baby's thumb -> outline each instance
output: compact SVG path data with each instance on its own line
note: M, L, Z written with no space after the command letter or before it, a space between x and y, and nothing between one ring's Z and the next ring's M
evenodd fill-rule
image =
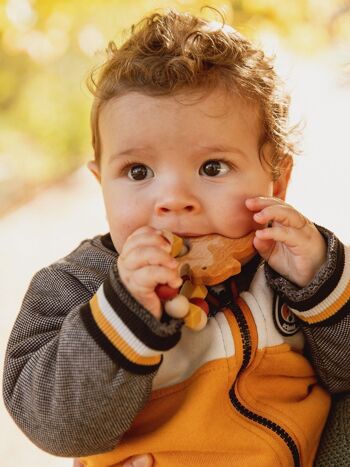
M257 237L255 237L253 241L254 246L259 254L265 261L269 262L270 257L274 249L275 245L275 241L271 240L263 240Z
M149 454L144 454L146 455L135 456L129 459L124 463L122 467L152 467L153 465L153 457Z

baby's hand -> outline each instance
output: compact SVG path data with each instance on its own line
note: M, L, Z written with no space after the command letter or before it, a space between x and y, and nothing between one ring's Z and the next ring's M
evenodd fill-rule
M280 199L267 197L258 197L245 200L247 208L255 213L253 217L256 223L271 227L266 227L256 231L254 245L259 253L275 271L300 287L304 287L311 282L315 275L326 260L327 250L326 242L313 223L292 207Z
M171 247L170 243L162 236L162 232L156 230L147 226L138 229L129 236L124 245L118 259L118 269L121 280L130 293L140 304L154 315L159 320L162 314L162 308L160 300L155 291L157 284L168 284L170 287L177 288L183 283L178 271L178 262L170 255Z

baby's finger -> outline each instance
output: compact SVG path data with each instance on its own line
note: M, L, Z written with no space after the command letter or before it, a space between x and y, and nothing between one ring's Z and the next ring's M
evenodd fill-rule
M280 198L272 197L264 197L260 196L262 197L247 198L245 202L247 208L251 211L256 212L260 211L268 206L279 205L291 206Z
M125 243L121 252L121 256L124 258L130 254L134 250L140 248L151 246L161 249L166 252L170 253L171 249L171 246L167 240L163 237L159 231L147 231L149 232L144 232L133 234L129 237Z
M261 257L267 261L270 257L274 249L276 242L273 240L266 240L259 238L256 236L253 241L253 244L256 249Z
M301 229L310 223L306 217L289 205L283 204L274 204L276 205L271 205L265 208L259 212L256 212L253 217L254 221L260 224L279 223L286 227L292 227L297 229Z
M146 225L145 225L141 227L140 227L131 233L129 237L130 239L141 234L151 234L157 232L157 230L150 226Z
M146 293L153 291L158 284L167 284L171 287L176 288L180 287L183 282L177 270L172 270L168 268L161 266L155 266L151 265L137 270L133 273L129 283L131 287L135 287L138 291L142 291Z
M264 241L271 240L277 242L281 242L285 244L288 248L302 247L306 245L304 232L299 229L295 229L281 225L277 225L272 227L261 229L256 231L256 238Z
M129 271L139 269L147 266L154 265L162 266L174 269L179 266L178 262L166 251L158 246L148 246L136 247L130 251L128 255L124 255L124 260L123 258L124 265Z
M129 459L128 460L128 461L124 463L122 467L152 467L154 462L153 457L149 454L145 455L135 456Z

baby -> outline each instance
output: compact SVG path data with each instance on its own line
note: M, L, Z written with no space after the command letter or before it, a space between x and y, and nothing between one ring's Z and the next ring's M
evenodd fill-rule
M349 390L348 358L349 350L349 253L331 231L315 225L284 201L292 168L293 132L288 126L289 101L268 58L232 28L171 11L165 14L155 14L141 22L120 50L111 42L107 58L93 89L95 97L91 118L95 158L88 166L101 184L110 233L82 242L70 255L35 274L8 343L4 377L4 397L8 410L20 428L39 447L55 455L78 457L86 467L121 465L130 456L151 452L155 465L165 466L312 466L330 407L330 394ZM199 333L185 327L182 320L168 317L155 290L160 283L176 289L184 283L165 230L187 239L214 234L237 239L253 231L256 254L243 264L241 273L208 290L209 315L207 325Z

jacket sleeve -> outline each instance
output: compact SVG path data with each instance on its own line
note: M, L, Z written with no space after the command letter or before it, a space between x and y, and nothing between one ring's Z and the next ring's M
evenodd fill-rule
M311 283L306 288L299 288L288 280L280 276L267 265L265 265L265 273L269 284L281 297L298 318L306 338L307 344L306 350L324 386L332 393L338 393L350 390L350 341L349 337L350 327L350 248L345 246L337 239L333 233L322 227L317 226L319 230L326 240L328 247L327 261L321 268Z
M176 345L180 337L181 322L173 320L168 323L161 323L135 301L119 280L115 257L106 275L84 264L77 265L66 259L39 271L33 278L10 336L5 359L3 390L5 405L20 429L40 448L54 455L76 457L100 453L114 448L149 398L153 379L161 363L162 353Z

